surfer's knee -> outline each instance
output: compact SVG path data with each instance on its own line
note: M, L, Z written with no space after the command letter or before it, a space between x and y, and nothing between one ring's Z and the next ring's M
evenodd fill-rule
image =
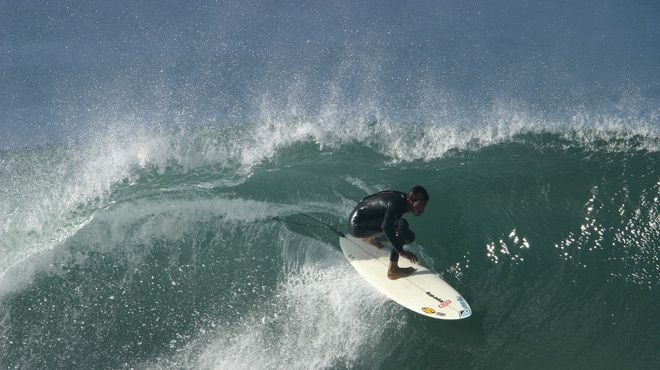
M403 218L398 221L396 227L395 236L401 244L410 244L414 242L415 238L415 233L411 230L410 230L408 222Z

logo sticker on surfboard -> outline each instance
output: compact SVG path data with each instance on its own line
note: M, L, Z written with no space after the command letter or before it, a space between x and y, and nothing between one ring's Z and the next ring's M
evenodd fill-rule
M428 314L434 314L435 312L436 311L432 308L426 307L422 307L422 311Z
M463 309L460 313L460 317L462 318L466 318L470 316L471 316L471 310L464 298L462 296L458 296L457 299Z

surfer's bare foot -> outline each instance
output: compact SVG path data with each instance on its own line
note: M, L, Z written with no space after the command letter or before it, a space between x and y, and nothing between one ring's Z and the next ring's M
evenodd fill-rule
M416 269L412 267L403 268L397 267L399 266L390 265L389 269L388 270L387 275L390 280L395 280L400 278L409 276L410 275L416 271Z
M362 242L363 241L368 244L373 246L378 249L382 249L383 247L383 245L375 240L370 238L362 238Z

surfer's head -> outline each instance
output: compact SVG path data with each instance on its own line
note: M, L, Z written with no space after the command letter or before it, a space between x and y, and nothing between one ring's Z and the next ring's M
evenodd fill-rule
M412 213L416 216L422 215L430 198L426 190L421 186L417 185L412 188L408 193L406 197L408 204L408 211Z

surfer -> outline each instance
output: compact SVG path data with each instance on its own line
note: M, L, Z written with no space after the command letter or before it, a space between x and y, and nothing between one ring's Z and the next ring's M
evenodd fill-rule
M348 228L350 234L377 248L383 248L382 241L388 240L394 248L390 255L390 262L387 274L388 278L392 280L408 276L416 270L412 267L402 268L398 266L399 255L406 258L413 263L417 263L417 257L412 253L403 249L403 245L412 243L415 239L415 234L408 228L408 222L401 217L408 211L416 216L422 215L429 200L428 192L421 186L415 186L407 193L390 190L384 191L368 196L361 200L351 213L349 217Z

